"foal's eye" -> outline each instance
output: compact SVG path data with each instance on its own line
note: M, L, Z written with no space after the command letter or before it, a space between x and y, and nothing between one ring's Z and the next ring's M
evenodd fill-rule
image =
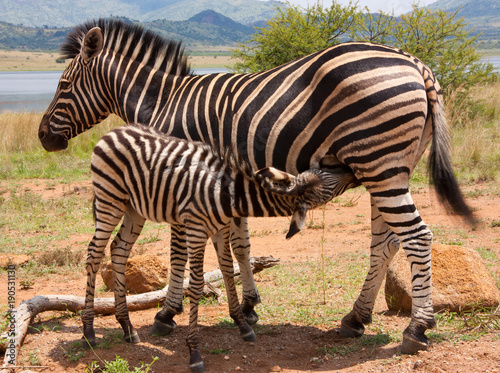
M60 89L63 90L67 90L71 88L71 82L68 80L60 80Z

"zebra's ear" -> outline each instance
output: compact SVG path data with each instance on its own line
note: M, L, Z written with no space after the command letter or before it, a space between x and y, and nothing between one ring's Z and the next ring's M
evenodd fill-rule
M290 183L296 177L293 175L279 170L273 167L268 167L258 170L256 173L256 175L267 179L273 182L288 183Z
M81 54L84 60L87 61L95 57L102 51L103 47L103 35L102 31L99 27L95 27L88 31L84 38L81 50Z

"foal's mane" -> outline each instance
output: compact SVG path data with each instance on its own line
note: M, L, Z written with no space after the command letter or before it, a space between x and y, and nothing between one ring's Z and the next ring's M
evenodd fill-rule
M62 57L66 59L73 59L80 53L84 37L89 30L95 27L99 27L103 31L104 39L104 49L112 50L119 54L123 54L127 57L132 57L132 54L136 53L136 46L140 47L136 60L143 62L147 65L157 65L161 71L181 76L191 75L192 73L190 66L187 61L187 57L180 42L169 40L139 25L115 19L98 19L100 20L86 22L75 27L68 35L61 47ZM148 61L143 61L144 56L149 53ZM130 47L125 51L127 43Z

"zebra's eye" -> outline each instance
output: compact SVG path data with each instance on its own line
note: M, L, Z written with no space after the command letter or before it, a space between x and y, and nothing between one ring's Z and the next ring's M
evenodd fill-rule
M60 82L60 89L63 90L69 90L71 87L71 82L69 80L65 80L61 79Z

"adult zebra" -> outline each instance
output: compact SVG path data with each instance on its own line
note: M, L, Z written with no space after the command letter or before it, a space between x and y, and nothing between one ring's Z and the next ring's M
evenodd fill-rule
M190 265L190 280L189 284L190 314L187 342L190 352L190 365L192 372L204 372L204 366L198 346L198 304L203 291L203 261L206 243L209 238L216 234L214 242L227 291L230 315L238 326L242 337L246 341L255 341L255 334L241 312L234 283L233 263L229 249L229 232L231 219L235 217L262 216L293 216L287 239L297 233L305 224L307 211L327 203L332 197L339 182L334 174L317 170L307 170L296 177L269 167L255 173L236 155L226 152L222 158L210 145L167 136L153 128L131 125L112 130L98 142L93 152L91 166L94 191L95 234L88 247L87 268L87 289L82 319L84 327L84 344L95 345L93 302L94 298L96 274L110 236L123 217L124 222L111 246L111 260L113 265L116 317L124 330L126 340L132 341L139 338L129 319L125 295L125 265L133 245L139 236L146 219L172 224L172 230L185 230L186 244Z
M179 44L175 44L139 27L108 20L101 20L77 26L63 47L64 57L73 59L63 74L57 91L40 124L39 136L45 149L52 151L66 148L69 139L88 129L113 112L127 121L148 124L174 136L207 142L217 148L232 147L245 157L254 170L269 166L295 174L310 168L322 168L337 173L352 173L371 195L372 240L369 271L360 294L351 312L342 319L339 335L347 337L360 336L370 321L374 302L388 265L401 244L406 253L412 269L412 318L403 335L402 352L411 353L427 347L426 329L436 325L432 307L430 261L432 234L420 217L409 191L409 177L432 138L429 170L439 196L456 211L472 222L473 214L464 201L451 167L449 135L445 119L440 86L429 68L414 56L387 46L356 42L337 45L268 71L255 74L218 74L191 76ZM154 320L168 323L172 314L163 309ZM243 228L236 236L249 238Z

